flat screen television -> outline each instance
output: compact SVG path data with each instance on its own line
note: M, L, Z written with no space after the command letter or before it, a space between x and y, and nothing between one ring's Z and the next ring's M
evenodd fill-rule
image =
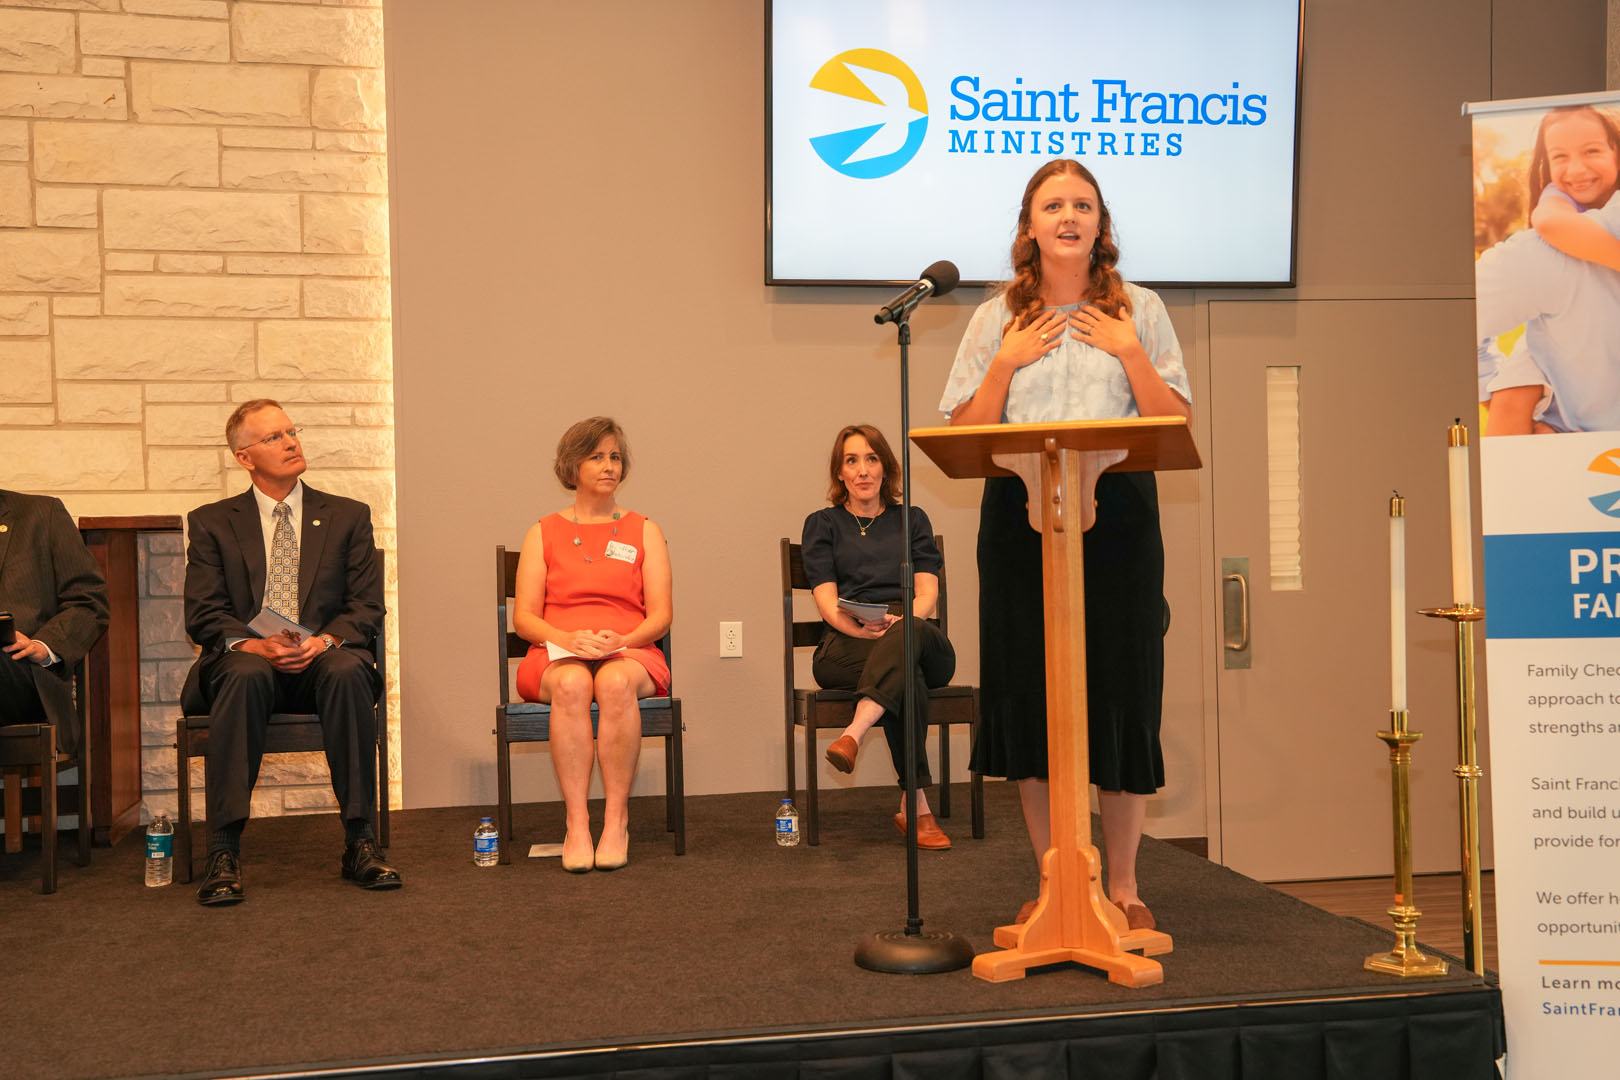
M1294 282L1302 0L1140 0L1126 5L1061 0L767 0L766 283L775 285L907 283L934 260L951 259L967 283L1009 277L1009 249L1023 187L1035 170L1054 157L1072 157L1093 170L1110 209L1127 279L1158 286L1285 286Z

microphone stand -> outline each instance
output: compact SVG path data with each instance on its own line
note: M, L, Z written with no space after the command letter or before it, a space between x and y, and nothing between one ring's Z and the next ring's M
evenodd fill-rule
M895 319L900 355L902 530L901 589L904 675L903 738L905 757L905 795L908 913L904 931L875 931L863 938L855 951L854 962L862 968L883 973L910 974L944 973L966 967L973 962L973 948L966 939L947 931L923 931L919 903L916 791L916 663L912 616L914 596L910 518L909 379L910 309L899 311Z

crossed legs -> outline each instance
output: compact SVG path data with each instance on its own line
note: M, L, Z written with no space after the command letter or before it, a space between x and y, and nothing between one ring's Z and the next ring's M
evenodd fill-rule
M561 660L548 665L541 679L540 700L550 702L552 756L565 806L564 868L578 872L592 868L613 869L625 864L628 841L628 798L640 750L641 724L637 701L655 691L650 675L636 661L620 657L593 665L577 659ZM602 837L592 853L587 801L592 769L600 765L605 803ZM590 709L593 700L598 708L597 733L592 735Z

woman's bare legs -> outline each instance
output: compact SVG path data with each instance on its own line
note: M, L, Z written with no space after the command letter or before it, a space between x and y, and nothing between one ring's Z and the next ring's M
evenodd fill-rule
M1049 782L1043 779L1029 778L1018 781L1019 791L1023 814L1038 866L1051 844Z
M651 677L641 665L633 660L622 658L605 662L595 671L594 688L599 714L596 755L602 773L605 802L603 829L595 854L595 865L602 870L623 866L627 859L628 833L628 815L627 802L639 755L641 742L641 720L637 703L639 698L652 695L654 688Z
M881 718L884 712L883 706L870 698L862 697L856 702L851 723L840 733L840 737L849 736L859 745L867 733Z
M925 792L920 786L916 793L917 810L919 818L931 813ZM900 797L899 812L904 814L906 807L906 796L903 788Z
M588 808L589 783L595 754L590 724L590 706L594 691L594 683L589 666L577 660L565 659L549 664L542 675L539 698L551 705L550 736L552 759L565 805L565 833L562 856L563 868L576 872L588 870L592 867L592 847Z
M1145 821L1147 796L1125 792L1099 792L1099 805L1108 871L1108 897L1122 909L1131 906L1143 906L1138 891L1136 860Z

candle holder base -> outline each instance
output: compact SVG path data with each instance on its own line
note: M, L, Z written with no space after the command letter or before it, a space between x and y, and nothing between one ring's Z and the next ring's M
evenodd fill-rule
M1449 966L1446 961L1425 954L1415 946L1402 943L1386 953L1369 956L1364 963L1364 969L1402 977L1442 976L1448 974Z

